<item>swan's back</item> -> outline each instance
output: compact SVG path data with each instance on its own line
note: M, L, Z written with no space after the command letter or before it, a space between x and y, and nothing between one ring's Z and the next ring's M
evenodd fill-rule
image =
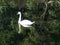
M22 20L21 23L26 24L30 24L30 25L34 23L35 22L31 22L30 20Z

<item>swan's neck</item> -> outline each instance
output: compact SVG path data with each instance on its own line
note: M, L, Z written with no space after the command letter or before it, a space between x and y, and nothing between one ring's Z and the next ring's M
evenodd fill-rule
M21 21L21 13L19 16L19 20Z

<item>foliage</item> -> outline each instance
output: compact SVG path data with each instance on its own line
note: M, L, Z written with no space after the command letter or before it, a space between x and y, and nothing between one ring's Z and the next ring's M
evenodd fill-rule
M52 6L50 5L52 4L48 4L48 16L46 22L44 19L46 13L47 15L47 11L45 14L45 7L46 9L45 2L43 3L37 3L33 0L26 0L26 6L21 8L21 9L23 12L23 18L26 19L24 18L31 20L31 21L35 21L35 25L34 23L33 26L34 27L28 28L21 27L22 31L20 34L16 33L18 32L18 23L17 22L18 18L17 14L19 6L18 8L17 5L18 5L16 1L15 3L16 0L15 1L13 0L8 0L10 1L4 0L0 0L0 45L60 45L60 20L59 22L60 18L60 11L59 13L60 9L60 4L57 2L60 1L60 0L56 1L58 0L54 0L54 2Z

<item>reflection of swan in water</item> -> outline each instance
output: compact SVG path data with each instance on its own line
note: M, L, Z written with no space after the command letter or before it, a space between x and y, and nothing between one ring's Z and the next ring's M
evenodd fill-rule
M36 22L32 22L29 20L21 20L21 12L18 12L17 15L19 15L18 26L19 24L19 32L21 32L21 30L20 26L22 25L24 27L33 27L31 25Z

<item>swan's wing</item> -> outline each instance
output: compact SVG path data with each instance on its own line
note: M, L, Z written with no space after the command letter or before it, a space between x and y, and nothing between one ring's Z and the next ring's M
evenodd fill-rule
M19 23L24 27L33 27L31 25L35 22L32 22L28 20L24 20Z
M33 24L35 22L31 22L30 20L25 20L21 21L21 23L29 25Z

